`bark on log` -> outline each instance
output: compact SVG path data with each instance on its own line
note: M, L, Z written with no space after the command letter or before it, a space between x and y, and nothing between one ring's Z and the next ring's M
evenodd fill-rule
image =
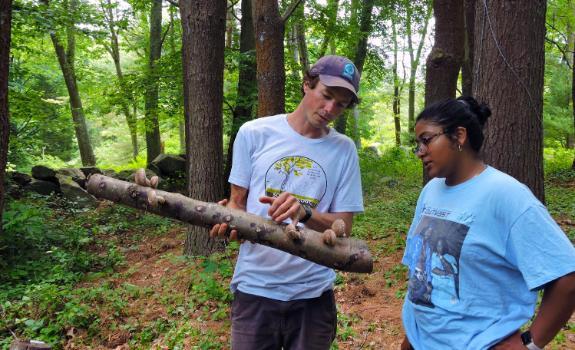
M372 257L365 242L351 238L338 238L333 246L326 245L322 240L322 233L304 228L300 230L301 240L292 240L285 233L286 224L278 224L268 219L238 210L224 207L217 204L199 201L175 193L167 192L108 177L100 174L94 174L89 177L87 184L87 191L98 198L106 199L115 202L198 226L211 227L215 224L227 222L231 228L237 229L239 238L275 248L325 266L343 271L365 273L370 273L373 269ZM154 207L148 203L148 195L149 191L156 191L156 195L164 198L165 202Z

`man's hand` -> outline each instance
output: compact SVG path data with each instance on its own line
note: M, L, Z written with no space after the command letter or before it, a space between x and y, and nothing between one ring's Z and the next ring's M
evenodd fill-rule
M226 234L228 231L229 225L226 223L220 223L222 224L217 224L212 227L209 234L211 238L219 237L220 238L226 238ZM233 229L229 232L229 239L233 241L234 240L238 240L237 234L238 236L237 230ZM227 198L222 200L217 203L222 206L227 206L228 202Z
M265 204L269 204L268 214L271 218L271 219L277 223L281 223L290 217L294 226L297 226L298 220L306 214L300 203L291 193L283 192L277 197L273 197L263 196L259 198L260 202Z
M523 343L521 339L520 332L518 331L506 338L492 347L492 350L524 350L528 348L523 344Z

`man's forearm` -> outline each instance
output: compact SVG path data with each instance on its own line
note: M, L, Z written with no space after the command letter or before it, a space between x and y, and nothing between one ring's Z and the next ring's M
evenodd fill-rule
M310 229L320 232L322 232L331 227L331 226L336 219L343 219L346 225L346 229L345 231L348 236L351 234L352 225L353 221L353 213L349 212L327 213L322 213L312 208L312 215L309 220L305 224L305 226Z

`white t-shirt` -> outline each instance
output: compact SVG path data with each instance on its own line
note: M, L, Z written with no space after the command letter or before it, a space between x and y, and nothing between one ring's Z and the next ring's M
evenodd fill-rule
M266 218L269 205L258 202L261 196L276 196L283 192L291 193L302 202L305 202L320 212L363 212L363 206L359 163L354 143L347 137L331 129L326 136L316 139L308 138L299 134L288 124L286 114L255 119L244 124L239 130L234 144L233 161L229 182L249 190L246 211ZM246 242L241 245L231 285L232 292L238 289L242 292L282 301L313 298L320 296L323 292L332 288L335 275L333 270L301 258L267 246Z

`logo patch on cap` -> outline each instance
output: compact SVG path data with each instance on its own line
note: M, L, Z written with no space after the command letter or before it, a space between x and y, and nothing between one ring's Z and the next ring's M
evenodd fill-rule
M342 74L342 76L350 80L351 81L353 81L354 74L355 72L355 68L353 64L349 63L345 65Z

